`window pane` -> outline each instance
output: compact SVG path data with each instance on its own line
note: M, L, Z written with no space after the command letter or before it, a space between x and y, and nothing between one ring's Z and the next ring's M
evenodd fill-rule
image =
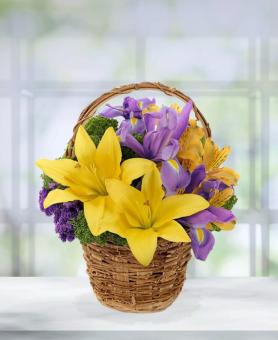
M276 39L272 38L274 39L270 39L270 71L269 76L270 80L278 80L278 41L277 37Z
M215 241L215 245L208 257L206 261L193 260L194 263L196 276L249 276L249 226L246 224L237 224L234 230L230 231L214 232Z
M6 38L0 37L0 52L1 50L0 57L0 80L8 80L10 77L11 65L10 40Z
M230 97L218 95L214 97L210 96L207 97L195 96L194 100L199 108L206 118L210 125L212 132L212 138L221 148L228 145L232 147L232 152L228 159L223 165L230 167L238 172L241 176L238 187L235 188L239 200L236 207L242 209L248 207L249 189L250 184L249 169L250 165L249 156L249 140L248 99L244 97Z
M35 78L38 80L55 80L67 82L78 81L110 81L114 80L119 81L131 81L135 80L136 74L135 65L136 67L136 57L134 40L126 38L109 38L93 39L90 37L60 37L56 34L48 36L37 41L35 45Z
M82 248L79 241L77 240L70 242L63 243L58 237L54 230L54 223L41 223L35 225L35 276L71 276L84 275L85 271L85 264L83 258Z
M9 99L0 98L0 126L2 127L0 137L0 145L5 147L5 152L3 152L4 149L2 148L2 152L0 152L0 181L1 185L0 198L0 208L10 208L12 203L12 181L13 171L12 167L13 147L17 147L17 145L13 145L12 136L12 125L11 104Z
M270 275L277 276L278 276L278 223L270 225Z
M277 150L278 140L278 97L272 97L270 100L270 120L269 124L270 130L269 146L270 160L269 186L269 204L271 209L278 209L278 170L277 172L278 166ZM268 185L266 178L265 185Z
M248 40L237 38L230 39L212 38L189 38L185 39L165 38L147 38L146 59L146 74L153 79L170 80L182 80L213 81L220 80L230 81L247 79L248 73Z
M5 219L5 223L0 223L0 258L2 259L0 263L0 276L9 276L12 274L11 271L12 262L11 244L12 226L13 222L11 217L7 214L4 216L0 216Z

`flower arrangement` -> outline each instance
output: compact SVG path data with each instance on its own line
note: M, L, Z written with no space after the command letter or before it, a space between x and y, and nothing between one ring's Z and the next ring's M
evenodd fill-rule
M232 209L237 200L234 192L239 176L235 171L222 165L231 152L230 147L219 148L195 119L190 119L193 103L189 100L182 109L177 103L170 106L158 106L155 99L144 98L138 99L127 96L120 106L107 105L105 109L78 127L75 138L74 157L69 158L64 156L56 160L40 159L36 164L43 172L43 186L39 195L40 208L46 215L54 217L55 229L62 241L72 241L77 237L83 245L93 243L104 245L108 243L128 247L138 262L144 266L150 266L157 248L158 237L173 242L190 243L195 257L200 260L205 260L215 244L214 232L232 230L236 222Z

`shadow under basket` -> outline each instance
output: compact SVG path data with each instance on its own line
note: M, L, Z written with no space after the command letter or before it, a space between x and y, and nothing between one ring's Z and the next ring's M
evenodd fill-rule
M145 267L138 263L127 246L117 246L112 244L100 245L94 243L83 245L84 255L87 265L87 270L92 287L99 301L105 306L125 312L145 313L150 312L162 311L172 304L179 294L182 289L185 280L187 264L191 257L191 247L190 243L173 243L162 239L158 239L158 246L154 258L149 266Z

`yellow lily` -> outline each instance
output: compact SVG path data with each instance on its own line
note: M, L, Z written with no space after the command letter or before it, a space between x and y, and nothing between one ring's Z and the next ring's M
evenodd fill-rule
M44 207L46 208L56 203L69 202L67 201L79 200L84 203L84 212L89 228L94 235L98 235L106 230L100 228L100 221L103 220L104 216L113 211L113 205L108 195L105 183L106 179L116 178L129 185L133 180L142 176L156 165L150 160L139 158L128 159L121 164L122 155L119 141L115 132L112 127L107 129L97 147L87 133L83 126L80 126L77 133L75 143L75 153L77 161L71 159L51 160L42 159L36 162L37 166L47 175L59 184L68 187L64 190L60 189L55 189L49 193L44 202Z
M126 238L129 246L134 256L141 264L145 266L149 265L153 258L157 245L157 238L159 237L174 242L190 242L190 238L183 228L175 219L191 215L205 209L209 206L208 202L200 196L193 194L172 195L165 198L160 174L158 168L154 168L143 177L141 191L117 179L112 179L106 180L106 188L119 214L112 220L103 222L110 231L118 234Z

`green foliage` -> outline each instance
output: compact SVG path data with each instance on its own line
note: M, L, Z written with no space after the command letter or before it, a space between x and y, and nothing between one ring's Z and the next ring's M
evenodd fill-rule
M223 205L223 208L230 210L232 210L232 209L237 202L238 198L234 195Z
M42 172L41 177L43 181L43 187L46 189L50 189L49 184L52 183L53 183L53 181L50 177L43 173Z
M74 228L75 236L80 240L81 244L96 243L102 245L103 245L108 241L120 246L126 245L127 243L126 239L123 238L115 234L108 232L106 232L98 236L96 236L92 235L88 227L87 222L84 215L84 211L80 211L77 217L70 222Z
M88 133L94 142L96 146L98 145L104 133L107 128L112 127L116 131L118 127L118 123L116 119L112 119L100 116L101 115L97 115L93 117L86 123L85 128ZM121 146L122 154L122 159L123 161L128 159L137 157L136 153L134 151L127 147L123 146ZM144 136L142 135L134 134L134 137L141 143L142 143Z
M116 131L118 127L118 123L117 120L103 117L99 115L97 115L93 117L86 123L85 128L88 133L95 144L97 146L99 143L103 135L107 128L112 127Z
M221 228L220 228L216 225L213 223L211 223L212 231L215 231L220 232L221 230Z
M122 152L122 159L123 161L131 158L135 158L138 157L134 151L127 147L123 146L121 146ZM135 139L137 139L138 142L143 143L144 135L134 134L133 135Z

